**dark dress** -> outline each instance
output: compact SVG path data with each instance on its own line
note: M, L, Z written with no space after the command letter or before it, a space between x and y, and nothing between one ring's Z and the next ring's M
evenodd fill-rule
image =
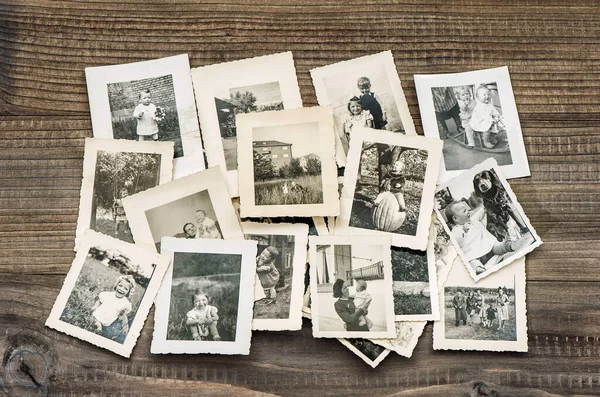
M356 309L352 298L349 298L346 300L339 299L335 302L334 307L340 318L345 322L347 331L369 331L368 325L359 326L359 319L365 312L361 309Z

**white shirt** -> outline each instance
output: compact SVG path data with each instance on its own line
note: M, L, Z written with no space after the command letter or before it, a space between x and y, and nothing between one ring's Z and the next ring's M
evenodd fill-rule
M131 312L132 308L130 301L126 297L118 298L117 299L115 291L104 291L99 294L98 298L101 304L93 313L93 317L97 319L103 326L110 326L120 315L126 315Z
M197 227L196 238L201 238L220 239L222 238L220 233L217 228L215 221L205 216L204 220L196 225Z

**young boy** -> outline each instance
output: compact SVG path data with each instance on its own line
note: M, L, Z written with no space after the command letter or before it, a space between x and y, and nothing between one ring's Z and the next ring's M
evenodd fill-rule
M119 199L115 199L113 205L113 216L115 224L115 236L118 236L119 226L122 222L124 232L127 232L128 227L128 223L122 202L122 199L128 196L127 190L123 189L121 192Z
M356 293L354 297L354 304L356 308L360 308L364 310L364 315L359 317L359 325L362 326L366 325L370 329L373 325L372 321L367 317L369 307L372 301L371 295L366 291L367 287L366 281L362 279L356 280Z
M483 208L472 214L470 208L466 202L462 201L453 201L445 208L445 214L448 222L454 225L451 231L452 235L458 243L463 252L473 269L479 274L487 270L484 265L495 255L502 255L513 250L509 241L499 242L486 228L481 222L485 214Z
M156 118L156 111L157 109L155 105L151 103L151 94L149 89L144 91L140 92L140 104L137 105L133 113L133 117L137 119L137 133L139 141L144 141L150 138L154 141L158 141L158 124Z
M359 98L363 109L369 111L372 117L373 129L385 129L387 122L387 116L381 100L375 93L371 92L371 86L370 79L366 77L360 77L356 83L361 94Z

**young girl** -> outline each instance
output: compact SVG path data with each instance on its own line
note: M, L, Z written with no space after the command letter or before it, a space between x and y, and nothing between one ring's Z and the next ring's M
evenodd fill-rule
M482 133L483 145L487 148L493 148L498 142L496 136L502 125L502 117L494 105L491 96L491 91L484 85L482 85L477 88L476 93L477 102L473 110L470 125L473 130Z
M133 112L133 117L137 119L137 133L139 141L143 141L149 138L157 142L158 138L158 127L156 113L157 115L157 107L151 103L151 94L149 89L144 91L140 92L140 103L135 108Z
M467 139L467 144L469 148L474 148L474 132L470 125L470 121L473 113L473 110L476 105L474 101L471 96L471 92L468 86L459 86L455 88L455 91L458 102L460 113L459 115L461 123L462 128L465 130L465 134Z
M505 321L509 320L508 305L510 301L508 297L505 293L503 288L499 286L498 291L498 296L496 301L497 305L498 319L498 329L503 329Z
M193 339L197 341L204 340L210 335L213 341L220 341L221 339L217 327L217 321L219 320L217 308L208 304L208 299L207 295L196 289L192 296L193 307L186 315L186 324L189 328L192 335Z
M349 112L343 125L344 133L348 142L350 141L350 134L354 126L355 127L364 127L373 128L373 117L369 110L365 110L358 97L354 96L349 100L347 108Z
M486 170L477 174L473 180L474 194L483 200L483 205L487 218L487 223L486 228L499 242L506 241L512 244L521 238L521 234L527 233L528 229L514 209L511 201L505 189L500 180L493 170ZM511 244L509 251L514 251L517 247Z
M279 280L280 276L279 272L274 264L275 260L279 254L278 249L272 246L267 246L256 259L257 272L261 285L268 300L266 303L273 304L275 303L276 293L275 286Z
M92 318L95 325L95 331L99 334L107 338L123 343L129 330L129 323L127 315L132 311L132 305L128 298L134 291L135 281L131 275L123 275L118 277L116 284L113 291L104 291L99 294L92 309Z
M372 217L373 222L377 229L388 232L394 231L401 227L406 218L406 205L402 191L406 181L402 173L404 167L402 162L398 160L393 164L392 168L389 172L383 179L380 185L380 192L374 202ZM383 223L380 221L385 218Z

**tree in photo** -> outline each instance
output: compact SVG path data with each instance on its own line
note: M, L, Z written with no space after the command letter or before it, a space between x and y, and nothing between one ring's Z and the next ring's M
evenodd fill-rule
M300 163L300 159L296 158L292 158L289 164L284 165L280 168L279 172L282 178L292 179L297 178L304 174L304 170Z
M264 156L256 151L253 151L253 157L254 173L255 179L259 181L263 181L274 178L277 174L272 160L268 156Z
M309 158L306 163L306 170L307 174L312 175L320 175L321 173L321 160L315 157L313 158Z
M238 92L240 91L230 94L230 101L237 106L236 110L240 113L249 113L257 111L257 105L256 107L257 98L252 92L248 91L241 93L243 92Z

